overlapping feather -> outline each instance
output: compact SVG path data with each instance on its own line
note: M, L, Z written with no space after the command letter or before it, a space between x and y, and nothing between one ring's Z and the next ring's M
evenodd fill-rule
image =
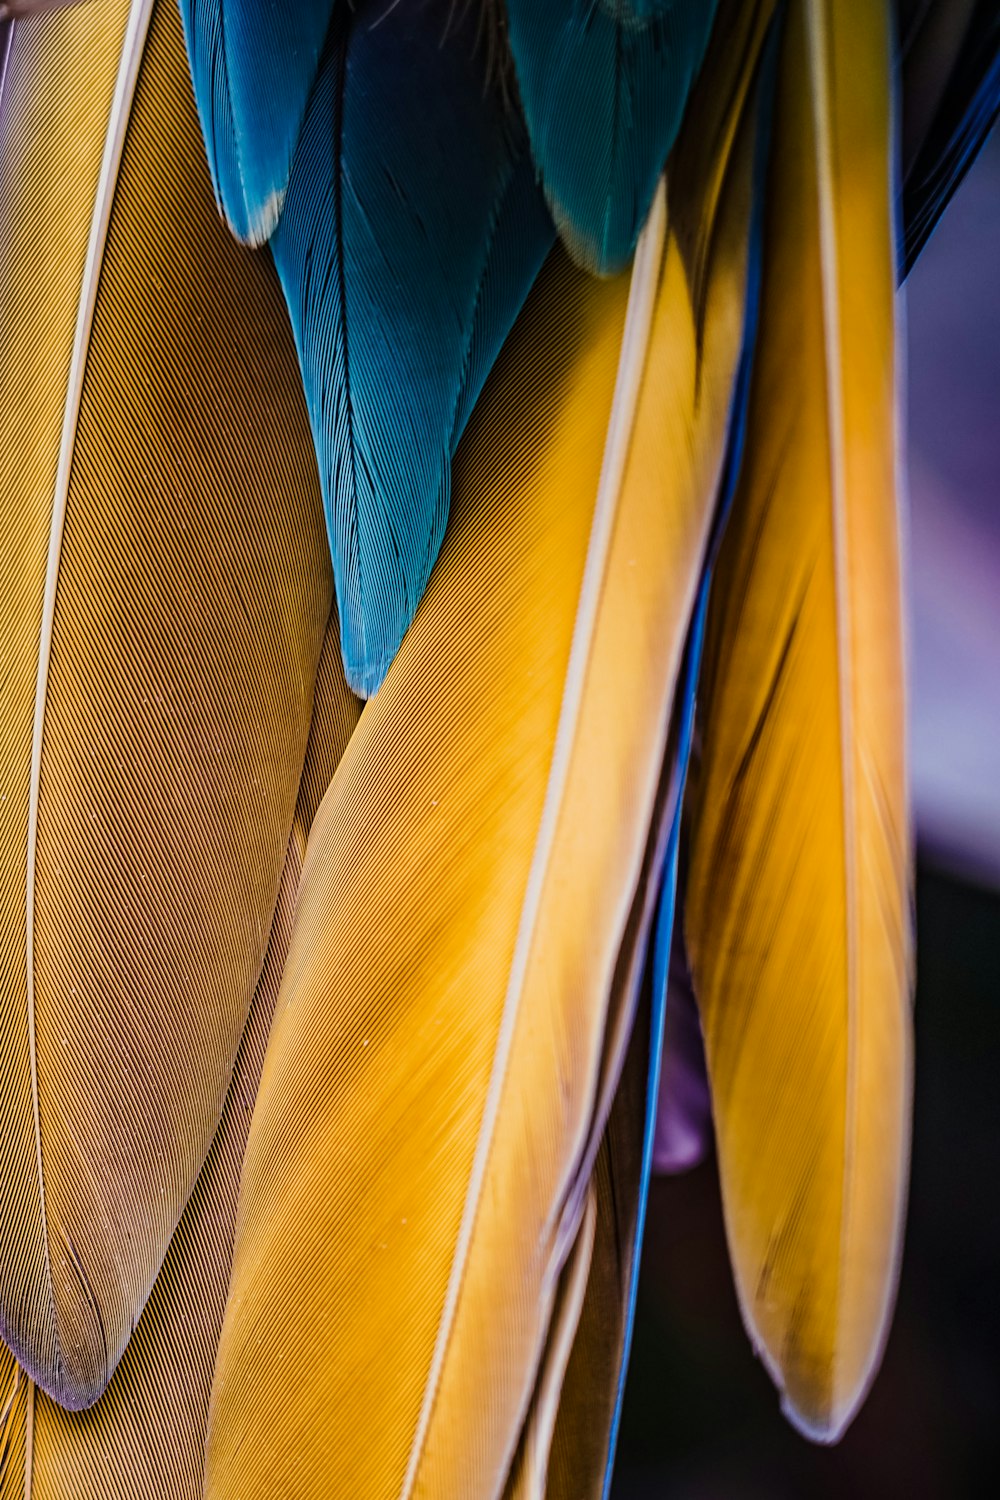
M511 1465L550 1329L557 1280L577 1236L588 1185L630 1033L643 949L663 856L663 767L669 716L725 454L735 374L743 341L752 151L747 150L713 254L710 298L695 304L680 244L658 208L638 261L614 409L611 389L623 331L623 287L593 283L558 260L549 267L500 362L455 466L456 514L427 598L379 695L370 705L316 822L280 1011L247 1153L232 1288L213 1397L206 1482L210 1496L258 1489L495 1493ZM294 1349L317 1372L279 1452L267 1436L277 1351ZM317 1304L338 1308L338 1358L323 1362ZM387 1390L375 1356L391 1329L399 1376ZM309 1281L310 1305L295 1309L284 1288Z
M582 266L604 273L622 268L632 253L652 200L654 189L677 134L688 95L703 58L715 11L715 0L553 0L541 6L534 0L506 0L507 32L533 152L552 212L565 241Z
M907 1164L910 1085L910 864L903 750L903 689L897 489L889 34L885 12L863 0L799 0L789 8L768 192L763 301L745 460L713 587L700 766L693 815L685 926L705 1035L727 1227L744 1318L798 1425L821 1440L837 1437L856 1410L880 1355L897 1272Z
M0 1389L10 1396L6 1412L8 1438L0 1450L0 1500L188 1500L200 1500L211 1380L228 1285L240 1173L270 1025L287 950L306 840L317 805L316 788L328 785L361 709L346 689L340 665L337 620L331 617L319 671L306 761L267 953L237 1057L220 1124L145 1308L106 1393L87 1413L67 1413L29 1381L6 1350L0 1368Z
M290 5L277 5L271 0L181 0L180 8L215 194L235 235L247 244L261 245L271 236L283 207L295 153L336 0L306 0Z
M472 405L552 241L554 232L535 178L524 127L479 54L474 10L443 0L384 6L378 0L335 6L307 109L300 97L330 0L310 7L308 46L292 31L260 59L250 49L264 40L260 5L217 2L185 6L194 81L214 172L238 233L270 237L294 327L320 469L338 597L345 668L353 688L367 696L379 686L416 608L441 544L449 506L451 460ZM253 96L263 73L278 78L272 103L282 120L267 143L271 105L254 115ZM266 205L241 164L236 185L226 183L246 157L267 190ZM242 193L251 204L246 224L238 211Z
M212 1139L267 943L309 729L316 665L331 604L331 582L310 434L280 292L270 266L240 251L217 221L174 6L113 0L16 22L5 76L0 151L0 520L0 609L5 631L0 756L0 1328L30 1375L64 1404L83 1407L99 1396L125 1346Z

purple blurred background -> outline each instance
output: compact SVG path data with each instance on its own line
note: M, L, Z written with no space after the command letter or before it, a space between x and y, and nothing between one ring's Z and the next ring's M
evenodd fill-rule
M910 472L911 761L918 836L917 1054L911 1199L898 1309L883 1366L867 1404L838 1448L812 1448L784 1424L773 1389L743 1333L727 1264L713 1155L691 1173L653 1180L613 1500L959 1500L1000 1495L1000 204L1000 131L985 148L906 285L910 369L906 441ZM690 1136L673 1135L664 1147L679 1160L693 1155Z

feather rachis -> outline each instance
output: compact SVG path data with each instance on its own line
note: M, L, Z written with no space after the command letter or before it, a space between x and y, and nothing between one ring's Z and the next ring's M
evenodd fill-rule
M28 806L25 937L27 1023L38 1184L47 1280L52 1283L51 1254L49 1240L35 1038L34 931L36 862L43 733L62 538L85 366L103 253L125 133L152 10L152 0L137 0L131 5L108 124L87 250L69 374L55 485L39 639L38 670L33 723ZM51 1308L60 1346L64 1341L54 1300Z

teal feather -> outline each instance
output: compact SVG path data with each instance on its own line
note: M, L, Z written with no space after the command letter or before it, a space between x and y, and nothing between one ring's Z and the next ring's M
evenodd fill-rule
M477 54L475 17L453 13L450 0L387 7L380 2L336 10L272 248L290 311L316 445L335 572L345 669L352 688L367 697L380 685L422 595L442 540L449 507L451 459L476 396L555 236L537 183L524 128Z
M715 12L715 0L506 0L509 42L534 155L557 226L575 257L587 268L605 273L622 267L630 257L646 217L660 172L677 134L688 95L703 58Z

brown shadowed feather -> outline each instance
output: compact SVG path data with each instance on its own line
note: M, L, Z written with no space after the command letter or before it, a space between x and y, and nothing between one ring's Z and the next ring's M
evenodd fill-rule
M241 1167L268 1036L288 945L300 873L320 780L329 781L358 719L361 706L346 687L340 660L338 620L332 615L317 680L315 706L302 782L266 958L240 1045L220 1124L143 1313L103 1398L86 1413L66 1412L33 1384L4 1349L0 1367L0 1500L200 1500L211 1381L228 1285Z
M0 527L0 612L5 624L0 744L0 1330L32 1375L65 1404L84 1407L100 1394L125 1346L213 1136L266 948L308 736L316 666L331 605L331 574L310 434L282 298L269 262L238 249L219 221L209 185L175 4L108 0L15 23L5 80L0 145Z

